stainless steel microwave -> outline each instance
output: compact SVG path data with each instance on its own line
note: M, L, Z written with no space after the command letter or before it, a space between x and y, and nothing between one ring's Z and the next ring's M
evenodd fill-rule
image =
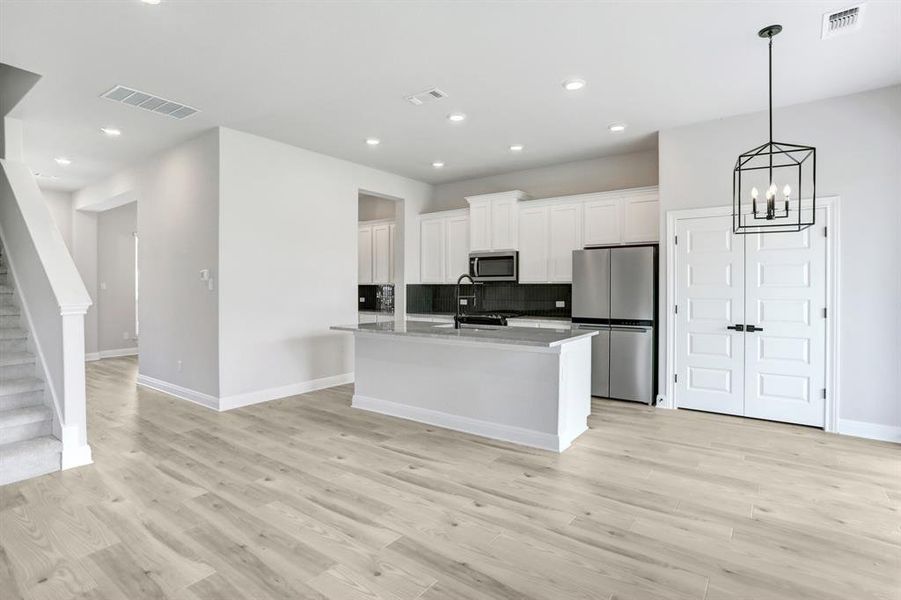
M472 252L469 256L469 275L477 282L506 281L518 282L518 251L501 251L499 252Z

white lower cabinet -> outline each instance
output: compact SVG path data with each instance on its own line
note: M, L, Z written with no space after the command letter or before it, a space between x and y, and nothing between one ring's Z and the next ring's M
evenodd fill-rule
M468 272L470 223L466 211L447 211L438 213L432 213L420 216L420 283L454 283L461 274Z

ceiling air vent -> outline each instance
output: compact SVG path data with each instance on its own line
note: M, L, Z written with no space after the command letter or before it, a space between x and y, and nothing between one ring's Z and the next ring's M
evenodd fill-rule
M823 14L822 31L821 39L827 39L855 31L860 28L863 14L864 4L855 6L831 13Z
M118 85L101 95L102 97L111 100L177 119L182 119L190 116L200 111L196 109L180 103L165 99L127 87Z
M406 99L410 103L418 106L428 102L448 97L446 93L436 88L432 88L416 94L407 96Z

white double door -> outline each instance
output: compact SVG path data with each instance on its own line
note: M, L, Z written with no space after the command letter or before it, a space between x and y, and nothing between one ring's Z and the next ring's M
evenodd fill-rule
M677 220L676 269L676 403L677 407L822 427L825 423L826 259L825 227L820 224L798 233L733 235L731 216L716 216ZM817 210L817 222L825 223L825 210Z

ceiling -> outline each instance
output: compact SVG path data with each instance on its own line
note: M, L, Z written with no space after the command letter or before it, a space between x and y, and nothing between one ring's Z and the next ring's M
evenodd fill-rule
M657 130L766 108L766 43L756 36L758 28L778 21L786 29L775 41L775 103L777 107L901 82L901 2L868 2L860 32L821 41L822 13L846 8L849 0L813 2L335 2L162 0L156 7L137 0L24 1L0 0L0 61L44 75L42 79L11 115L24 121L26 159L34 170L60 177L41 185L74 190L216 125L231 127L435 184L565 161L655 148ZM180 121L99 98L118 83L201 109L200 113ZM450 97L421 106L410 105L403 97L436 85ZM579 92L565 92L560 83L571 76L588 81ZM124 134L112 140L99 133L101 127L118 127ZM629 124L625 133L611 134L606 127L615 121ZM446 114L462 111L469 117L458 125L447 121ZM73 164L61 168L53 158L69 157ZM521 154L508 151L513 143L526 145ZM373 148L364 142L371 135L382 142ZM438 159L447 164L442 170L430 166Z

